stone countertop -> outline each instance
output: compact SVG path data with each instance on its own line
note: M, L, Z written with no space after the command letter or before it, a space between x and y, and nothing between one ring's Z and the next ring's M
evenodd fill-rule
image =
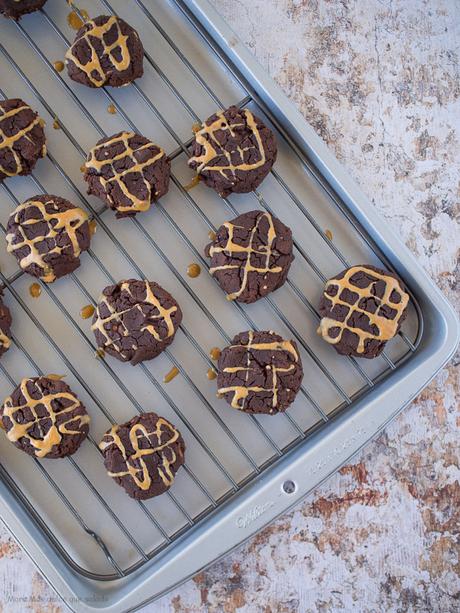
M211 0L215 4L369 196L383 217L394 226L422 265L453 303L459 304L459 256L460 22L458 2L447 0ZM460 551L457 540L460 517L459 426L460 375L456 358L375 442L293 510L224 559L143 611L168 612L278 613L347 611L371 612L454 612L460 609ZM0 528L0 611L54 613L66 610L7 531Z

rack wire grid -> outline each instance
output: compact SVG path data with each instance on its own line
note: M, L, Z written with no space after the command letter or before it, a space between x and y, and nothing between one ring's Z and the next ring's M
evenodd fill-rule
M319 319L316 307L325 280L353 262L392 266L306 157L300 153L241 75L236 73L199 25L188 16L180 1L168 0L95 0L83 6L92 16L117 13L137 29L145 46L145 77L126 88L93 91L75 84L54 69L53 62L62 58L74 35L67 23L69 8L63 0L50 0L40 12L16 23L4 20L0 26L0 97L22 97L36 109L47 123L48 153L30 177L10 179L2 185L1 227L3 234L11 208L36 193L58 193L86 209L99 228L78 271L51 285L43 284L40 299L29 295L30 279L2 249L0 276L13 317L13 346L0 363L0 386L6 396L22 377L52 372L63 374L87 407L92 419L90 434L77 453L63 461L38 460L25 456L1 436L1 477L47 537L56 551L79 574L101 581L129 575L212 514L214 510L343 409L361 398L417 350L423 327L421 311L412 295L411 311L399 335L379 358L369 361L340 357L315 334ZM210 347L224 347L236 333L246 329L272 329L298 342L306 374L301 389L289 413L276 416L249 416L233 410L216 397L216 384L205 377L208 369L216 366L209 356ZM155 360L135 367L96 357L90 326L78 313L85 304L95 304L103 286L131 276L156 280L176 297L184 312L184 320L171 347ZM254 208L274 213L293 229L296 258L285 286L252 306L229 302L207 272L209 265L202 252L209 233L229 218ZM193 176L187 165L193 125L232 103L256 111L276 132L279 146L278 162L265 182L252 194L221 199L203 185L185 189ZM123 129L141 132L168 151L172 162L171 191L147 213L121 222L97 200L85 195L80 169L89 148L99 139ZM179 426L187 445L186 463L170 492L146 502L132 501L106 474L97 443L110 425L147 410L155 410ZM199 277L191 280L185 272L192 261L204 269ZM167 385L162 378L174 365L181 373ZM107 113L107 105L115 106L116 114ZM56 118L61 129L51 129Z

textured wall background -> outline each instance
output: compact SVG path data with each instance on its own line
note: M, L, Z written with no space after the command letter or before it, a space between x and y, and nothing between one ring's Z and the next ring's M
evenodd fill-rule
M364 189L384 217L396 228L422 265L454 303L459 304L460 98L460 1L447 0L212 0ZM363 612L452 612L460 610L459 475L460 378L457 358L434 382L352 465L345 467L299 506L221 562L145 610L158 612L273 613L356 611ZM10 536L0 529L0 603L4 612L58 613L63 607Z

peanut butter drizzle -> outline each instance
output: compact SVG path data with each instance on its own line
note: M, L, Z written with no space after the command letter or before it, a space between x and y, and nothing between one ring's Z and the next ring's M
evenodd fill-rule
M153 197L158 195L158 191L152 194L152 187L143 174L144 169L153 164L165 156L165 152L158 146L159 152L155 155L142 162L138 162L135 156L135 153L157 146L150 141L134 151L129 144L129 140L135 136L135 132L122 132L122 133L99 145L90 150L87 161L85 165L85 169L92 169L96 171L99 179L106 192L109 202L115 206L110 190L106 186L112 183L117 183L125 196L132 204L125 206L116 205L118 212L141 211L147 211L150 207ZM147 196L143 199L139 198L131 193L123 180L127 175L133 173L139 173L144 185ZM123 151L110 158L106 158L100 161L97 158L97 152L117 143L123 143ZM124 158L131 161L132 165L125 170L121 171L116 170L114 164ZM112 177L108 179L103 178L101 172L103 167L108 165L111 167L111 171Z
M138 423L132 426L129 433L129 437L134 453L129 455L118 433L120 426L115 424L99 444L99 448L103 451L113 445L118 448L126 464L126 470L118 472L108 472L109 476L118 478L129 476L133 479L137 487L144 491L149 489L152 483L152 477L143 457L155 454L160 455L161 463L157 467L158 475L166 487L170 487L174 480L174 474L170 467L177 461L177 455L171 446L179 439L179 432L167 421L163 418L159 418L154 432L148 432L143 424ZM170 436L167 441L161 444L162 426ZM151 446L145 449L145 439ZM165 452L169 451L169 459ZM141 448L142 438L144 443Z
M79 9L80 16L74 9L69 13L67 17L67 22L69 26L73 29L77 31L83 26L85 21L89 20L89 15L85 9ZM73 3L69 3L70 6L73 6Z
M208 380L212 380L216 379L217 375L216 371L212 368L209 368L207 372L207 376Z
M180 372L178 368L175 366L164 376L163 381L164 383L168 383L172 381L179 373Z
M199 174L205 171L219 172L227 180L234 178L237 170L244 171L249 171L254 170L264 165L266 161L266 155L260 134L253 114L248 110L244 110L243 113L246 118L247 125L255 137L257 144L257 148L252 145L243 148L239 146L233 151L226 151L214 134L219 131L228 131L233 138L235 136L234 127L244 127L245 123L234 124L230 124L226 118L223 111L216 113L216 119L210 124L203 124L195 136L197 143L202 146L204 152L199 156L194 156L189 159L189 164L193 163L197 163L197 173ZM244 161L246 151L257 152L257 161L250 163ZM212 160L224 156L228 163L225 165L208 165ZM238 153L241 161L235 164L232 160L232 155Z
M61 128L59 121L57 117L56 116L53 122L53 129L57 130Z
M89 223L89 225L90 235L93 236L97 231L97 223L95 220L91 220Z
M326 229L325 232L326 237L331 241L333 240L333 235L331 230L330 229Z
M91 304L84 306L80 311L80 315L82 319L88 319L93 315L95 311L95 307Z
M78 240L77 231L88 219L87 214L81 209L77 207L60 212L48 213L46 206L54 203L50 200L44 203L37 200L29 200L17 207L14 212L14 221L18 225L16 230L23 239L15 243L16 234L6 234L7 252L12 253L27 245L29 249L29 254L23 257L19 263L22 270L34 263L44 270L40 277L42 281L49 283L54 281L56 277L51 267L45 262L44 257L53 253L60 254L64 248L59 246L55 240L55 246L42 256L35 245L41 243L45 237L41 234L33 239L28 239L23 228L19 223L20 213L29 206L37 207L43 219L37 220L32 219L25 221L22 225L29 225L46 222L48 230L46 236L48 241L55 239L60 230L65 230L71 242L74 256L79 257L81 250Z
M200 183L201 179L200 175L197 174L189 183L183 186L186 191L190 191Z
M11 340L0 328L0 347L6 351L7 350L8 350L11 345Z
M168 332L165 338L162 337L152 324L146 324L141 328L141 332L146 331L154 337L157 341L164 340L174 334L174 325L172 321L172 314L177 311L177 306L173 306L169 308L164 308L158 299L153 293L151 289L148 281L144 281L146 293L143 303L136 304L120 312L115 311L106 296L101 295L96 311L97 317L91 328L93 331L98 330L106 339L101 349L113 346L121 356L126 357L122 349L121 343L119 343L115 340L111 340L106 331L106 327L111 325L111 322L115 322L119 327L119 333L126 337L130 334L123 321L123 315L135 309L140 310L141 305L146 303L154 306L158 310L158 315L150 315L149 318L154 319L163 320L166 324ZM125 291L132 296L128 282L125 281L121 283L121 292ZM110 314L101 319L100 309L102 303ZM131 347L136 350L137 346Z
M77 38L66 54L66 59L71 61L81 70L85 73L87 77L95 87L100 87L104 85L106 80L106 74L101 64L101 58L94 47L91 39L97 39L103 47L103 55L108 57L113 66L117 71L121 72L125 70L129 67L131 60L131 56L127 44L129 36L122 34L119 22L117 16L111 16L103 25L97 26L93 20L87 20L85 24L87 26L83 32ZM84 40L91 53L90 60L85 64L81 63L73 52L75 47L83 40ZM109 45L105 41L105 36L111 29L115 24L118 31L116 41ZM79 29L83 24L78 16L73 12L68 16L75 15L81 24L75 29ZM120 60L116 59L114 52L116 49L121 56Z
M37 115L33 121L24 128L11 136L7 136L1 127L3 121L11 118L25 110L30 110L30 106L24 105L19 107L5 112L0 103L0 147L3 149L8 149L10 154L13 156L16 166L16 170L12 172L9 171L0 164L0 169L2 173L9 177L18 175L23 171L23 167L21 159L16 150L15 146L21 138L25 138L30 141L32 141L30 134L34 127L38 125L45 126L44 121ZM43 158L47 152L46 144L44 144L40 155Z
M398 330L399 321L409 301L409 295L402 290L398 280L390 276L380 274L363 266L354 266L348 270L342 279L333 279L328 281L325 288L324 294L332 303L332 309L337 305L344 305L349 309L344 323L331 318L322 318L320 322L319 331L324 340L331 344L336 344L341 340L344 330L348 329L358 336L358 346L356 350L359 353L364 353L366 340L374 339L384 342L394 337ZM359 288L351 283L351 278L358 272L363 272L377 279L385 281L385 290L381 299L372 293L374 282L370 283L367 288ZM377 334L357 328L350 323L350 319L355 312L368 316L370 326L375 326L380 330ZM358 305L362 298L373 298L379 305L374 314L358 307ZM360 294L356 304L352 305L340 299L341 294L344 289ZM395 319L389 319L379 314L382 306L387 306L396 311ZM394 290L401 298L399 303L391 302L390 297ZM325 292L331 286L337 286L337 293L334 297ZM340 328L340 332L336 337L330 337L330 330Z
M195 278L199 276L201 272L201 267L196 263L192 263L188 266L187 271L187 275L191 278Z
M223 247L211 245L209 252L210 258L216 253L224 252L230 255L238 253L246 253L246 259L244 264L240 263L236 264L227 264L220 266L210 268L209 271L212 276L217 271L233 269L242 269L243 272L240 290L227 295L227 300L236 300L243 292L247 286L250 272L256 272L260 274L277 273L281 272L281 267L277 266L270 268L270 259L272 255L272 246L276 236L273 219L269 213L262 213L258 218L255 226L251 232L250 237L249 244L245 246L238 244L233 241L234 229L239 226L235 226L230 222L226 222L222 225L227 228L228 235L227 242ZM268 237L268 242L267 246L261 245L258 250L253 247L253 241L258 229L260 223L263 218L267 219L269 224ZM265 266L261 268L253 266L251 262L251 254L265 255Z
M107 108L108 113L111 114L116 114L117 112L117 110L114 104L110 104Z
M218 396L221 397L229 392L233 392L233 397L231 403L232 407L239 410L244 410L246 399L250 392L270 392L273 398L272 403L272 413L276 410L278 399L278 373L285 373L294 370L295 365L291 364L288 368L281 368L271 365L267 365L267 369L270 369L272 373L272 384L271 388L266 388L259 386L250 386L248 383L251 370L251 352L256 351L285 351L289 353L293 356L295 362L298 362L299 357L291 342L287 340L262 343L253 343L254 335L250 330L248 342L246 346L247 358L247 362L246 366L241 366L227 367L223 369L224 373L246 372L245 379L246 384L243 386L231 386L218 389ZM235 348L240 349L242 345L231 345L230 349Z
M61 375L52 373L47 375L46 374L46 378L53 380L61 380L65 378L65 375Z
M41 286L37 283L32 283L29 287L29 292L30 296L34 298L38 298L41 294L42 290Z
M214 241L216 238L216 233L214 231L210 230L208 233L208 236L211 241Z
M53 65L55 70L58 72L62 72L63 71L65 66L63 61L62 61L58 60L60 61L55 61Z
M6 433L9 440L14 443L23 437L27 439L35 451L35 457L44 457L51 452L53 447L61 442L63 434L80 434L80 430L73 430L68 427L70 423L78 422L79 427L89 423L90 419L87 414L71 416L66 421L56 424L57 418L72 412L80 406L78 399L71 392L60 392L43 395L43 391L35 380L34 385L41 393L39 399L33 399L27 388L27 383L32 380L26 378L21 381L20 387L22 396L25 400L24 404L14 408L11 396L6 399L3 406L3 415L9 418L14 426ZM64 399L69 400L72 404L57 413L53 410L53 401L58 401ZM28 431L38 426L40 433L43 437L42 441L29 435ZM29 408L33 416L33 420L24 422L22 412ZM41 424L42 421L47 422L51 421L51 426L45 435ZM19 412L20 422L16 421L16 416ZM43 406L47 412L43 416ZM40 408L40 417L36 408Z
M217 347L215 347L211 349L209 355L211 359L215 361L218 360L221 354L221 350Z
M105 353L104 349L100 348L99 348L95 351L95 355L96 359L104 359L105 357Z
M192 132L195 134L201 130L202 128L202 124L198 122L192 124Z

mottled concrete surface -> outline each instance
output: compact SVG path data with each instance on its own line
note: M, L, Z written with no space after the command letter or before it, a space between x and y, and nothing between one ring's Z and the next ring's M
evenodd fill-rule
M456 0L212 0L242 37L376 204L381 214L394 225L427 271L454 303L459 301L459 202L460 196L459 151L460 107L459 99L460 3ZM304 502L224 560L145 610L159 612L274 613L350 611L375 612L452 612L460 610L460 577L459 524L460 492L459 473L460 379L457 361L450 364L381 437ZM0 536L0 593L4 611L58 612L62 607L13 539L2 529Z

